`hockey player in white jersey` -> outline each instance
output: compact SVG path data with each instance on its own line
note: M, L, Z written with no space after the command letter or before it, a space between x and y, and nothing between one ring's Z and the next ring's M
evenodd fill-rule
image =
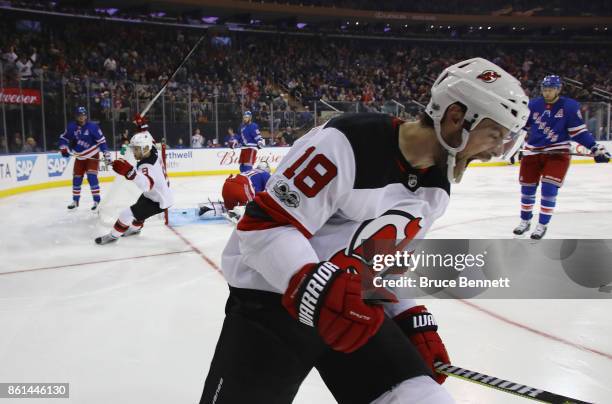
M454 401L441 385L446 377L433 371L434 362L451 363L431 313L412 299L363 300L362 271L368 260L362 247L364 240L391 240L397 249L413 239L423 238L435 220L444 213L450 198L450 183L459 182L470 160L487 160L495 156L510 157L521 144L521 131L529 115L528 100L517 79L493 63L478 57L447 67L431 88L431 100L419 122L407 122L382 114L344 114L312 130L295 143L267 184L266 190L254 196L222 254L222 270L230 289L224 323L204 387L200 403L290 403L312 367L316 368L338 403L407 403L446 404Z
M96 244L106 244L115 241L121 237L137 234L141 231L146 219L162 212L173 204L173 195L168 183L165 166L155 147L152 135L146 129L134 134L129 143L138 165L134 168L128 161L121 159L113 160L113 170L127 179L134 182L143 192L135 204L122 211L109 234L104 235L95 239Z

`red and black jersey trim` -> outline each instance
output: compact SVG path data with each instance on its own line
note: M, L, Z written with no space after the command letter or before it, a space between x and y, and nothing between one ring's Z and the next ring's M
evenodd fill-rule
M147 173L144 173L144 174L149 181L149 190L153 189L154 185L154 181L152 177Z
M399 135L400 127L403 122L399 119L386 114L374 113L348 113L329 120L325 127L335 128L344 134L351 145L355 161L355 172L354 189L373 189L382 188L390 184L397 183L403 184L413 192L422 187L443 189L446 193L450 194L450 184L447 178L445 167L439 167L435 166L425 170L414 168L404 157L399 148ZM407 183L417 183L416 187L409 187Z
M246 206L245 215L238 223L237 230L248 231L261 230L284 226L291 225L300 231L306 238L311 238L312 234L297 220L294 218L265 191L256 194L254 201L249 202Z

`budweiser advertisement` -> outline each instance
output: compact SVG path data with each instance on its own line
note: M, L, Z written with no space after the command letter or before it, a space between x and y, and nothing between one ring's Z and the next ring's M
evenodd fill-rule
M8 87L0 90L0 100L5 103L10 104L16 104L41 105L41 94L39 90L33 89L26 89L12 88Z

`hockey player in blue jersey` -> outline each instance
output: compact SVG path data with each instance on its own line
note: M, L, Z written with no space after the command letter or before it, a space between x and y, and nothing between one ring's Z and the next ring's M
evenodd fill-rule
M249 111L245 111L243 118L243 123L240 129L240 134L242 141L242 146L239 158L239 169L241 173L252 169L256 160L257 150L264 146L264 141L261 135L258 125L252 121L252 113Z
M269 166L266 162L262 162L254 169L243 172L237 175L232 175L226 179L222 189L222 194L225 207L229 212L237 206L245 206L249 201L253 200L256 194L264 190L267 183L270 177L270 170Z
M200 208L198 215L202 218L216 218L224 216L233 222L237 222L244 212L244 209L247 203L254 199L256 194L265 190L266 185L270 177L270 168L267 162L261 162L254 169L235 175L231 175L225 180L222 191L223 202L211 202L203 204Z
M593 136L587 129L580 112L580 104L571 98L560 96L562 85L561 79L555 75L549 75L544 78L541 85L542 96L531 100L529 104L530 114L526 127L530 129L520 169L521 199L521 222L514 230L514 234L521 235L530 229L537 188L540 181L542 182L540 211L538 224L531 235L531 239L541 239L545 234L556 204L556 199L559 189L562 185L570 164L570 141L577 142L590 150L597 163L609 163L610 155L603 145L597 144Z
M102 152L108 166L111 162L111 155L108 149L104 135L98 125L92 122L88 121L87 109L81 106L76 109L75 116L75 121L69 122L64 132L59 139L59 143L60 151L63 157L69 158L70 154L74 155L76 159L74 164L73 173L73 200L67 209L75 210L79 205L82 181L86 172L91 192L93 197L94 203L91 210L96 210L100 202L100 190L98 178L99 156L99 152Z

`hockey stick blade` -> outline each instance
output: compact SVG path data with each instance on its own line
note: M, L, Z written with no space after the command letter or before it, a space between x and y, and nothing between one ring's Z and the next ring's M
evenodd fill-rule
M441 362L436 362L435 365L436 372L468 381L492 388L528 399L544 403L553 404L593 404L588 402L575 399L532 387L516 383L463 368L449 364L445 364Z

